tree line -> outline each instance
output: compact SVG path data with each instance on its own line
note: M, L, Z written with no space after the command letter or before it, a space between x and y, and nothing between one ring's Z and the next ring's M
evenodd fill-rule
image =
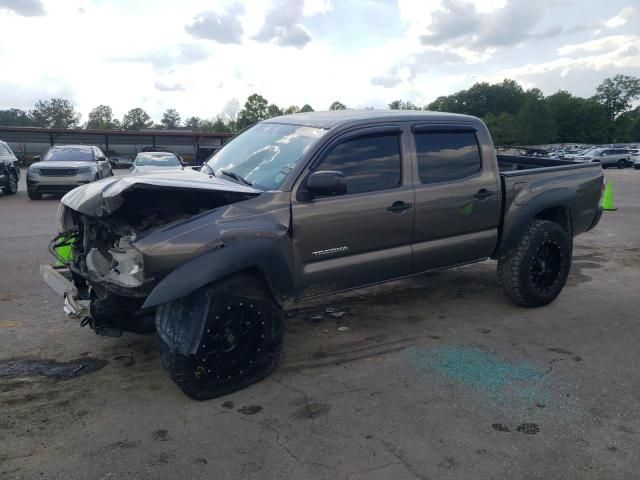
M192 116L183 120L177 109L169 108L164 112L159 123L155 123L150 115L140 107L133 108L126 112L121 120L114 117L112 107L105 105L100 105L91 110L85 123L81 123L81 114L77 112L69 99L53 98L49 100L39 100L30 111L13 108L0 110L0 125L9 126L31 126L49 128L74 128L120 130L169 129L187 128L194 131L231 133L239 131L259 121L276 116L301 112L311 112L315 110L308 104L302 106L292 105L285 109L269 103L262 95L252 94L241 108L237 99L228 100L221 112L214 118L208 119ZM348 108L338 100L329 105L329 110L342 110Z
M469 114L483 119L490 130L496 145L567 143L580 143L595 144L609 142L629 142L640 141L640 107L632 108L633 102L640 98L640 78L622 75L603 80L591 98L581 98L562 90L546 97L537 87L526 90L514 80L505 79L502 83L491 84L484 82L475 84L468 89L438 98L427 106L421 107L409 101L395 100L387 105L392 110L425 110ZM195 131L212 132L237 132L259 121L276 116L315 110L308 103L302 106L292 105L283 109L255 92L248 97L243 106L235 99L230 100L216 117L208 119L193 116L182 121L181 115L173 108L167 109L157 125L143 108L132 108L120 119L114 118L111 107L104 105L97 106L89 113L87 121L81 126L81 117L69 100L57 98L38 101L30 111L16 109L0 110L0 125L35 126L54 128L71 128L140 130L154 128L174 129L184 127ZM329 110L343 110L349 108L339 100L329 105Z

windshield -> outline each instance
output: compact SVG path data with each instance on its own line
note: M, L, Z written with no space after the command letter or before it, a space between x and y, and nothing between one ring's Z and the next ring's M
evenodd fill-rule
M138 154L138 155L135 161L135 166L146 166L169 167L177 167L181 165L177 157L173 154L153 155Z
M91 162L95 160L93 150L89 148L80 148L76 147L72 148L54 148L49 150L42 159L44 161L91 161Z
M251 183L257 188L267 190L278 189L289 172L316 141L326 133L325 129L304 126L272 123L261 123L256 125L232 140L221 149L205 164L204 173L212 173L216 176L230 177L234 175Z

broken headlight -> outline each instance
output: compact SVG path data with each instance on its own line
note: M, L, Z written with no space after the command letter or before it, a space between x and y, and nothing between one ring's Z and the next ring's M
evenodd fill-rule
M71 210L67 207L64 204L60 203L57 210L57 225L58 233L63 234L72 231L75 227L71 212Z
M110 259L95 248L91 249L86 258L87 266L90 270L96 273L104 280L121 286L133 288L142 285L144 281L144 274L143 257L141 253L131 245L132 238L129 236L124 236L119 239L117 246L109 249L108 253L111 257Z

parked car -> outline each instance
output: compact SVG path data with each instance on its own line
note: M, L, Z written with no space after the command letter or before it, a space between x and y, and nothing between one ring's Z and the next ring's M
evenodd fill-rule
M153 173L161 171L179 171L183 170L182 164L175 154L166 152L143 152L138 153L131 167L131 174L140 174Z
M124 154L119 153L113 150L108 150L107 155L112 168L130 168L133 162L132 158Z
M185 163L183 157L174 151L167 147L163 146L158 146L154 147L150 146L145 146L147 147L143 147L141 151L146 153L153 152L158 152L171 153L177 157L184 166Z
M615 166L620 169L625 168L630 165L630 155L628 149L616 148L606 148L604 149L593 149L573 158L573 161L582 163L587 162L600 163L603 169L611 166Z
M65 145L63 146L52 146L41 159L37 156L33 159L40 160L30 166L27 173L27 187L28 195L31 200L40 200L43 194L52 194L65 193L79 186L113 175L110 163L102 150L95 146L77 145Z
M434 112L344 111L302 113L268 119L255 125L226 144L198 172L188 168L181 172L109 179L73 190L63 197L58 217L58 232L49 249L64 267L41 266L42 278L64 299L65 312L102 334L118 336L124 331L157 331L161 341L163 364L174 381L189 397L202 400L226 394L266 377L277 367L283 345L284 311L307 299L490 258L497 259L498 278L505 294L518 305L540 308L558 297L570 271L573 237L594 228L602 215L600 201L604 183L602 168L595 164L560 164L548 159L497 156L487 127L478 118ZM58 246L70 246L71 255L58 254Z
M20 171L18 159L12 151L8 144L4 141L0 141L0 188L5 195L15 194L18 189L18 184L20 177Z
M640 169L640 149L636 148L634 148L629 150L630 158L630 162L631 160L634 169Z

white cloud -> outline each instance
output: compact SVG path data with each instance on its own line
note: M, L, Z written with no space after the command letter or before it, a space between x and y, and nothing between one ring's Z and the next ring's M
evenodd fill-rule
M223 13L219 13L214 11L206 11L201 13L189 24L184 29L195 38L214 40L219 43L224 44L241 43L243 32L243 28L239 18L245 8L240 4L236 4L227 11Z
M35 16L41 16L46 14L43 4L40 0L0 0L0 10L7 10L17 15L26 17Z
M612 29L620 27L627 23L629 19L635 15L636 11L633 7L629 6L620 11L616 16L610 18L603 23L606 28Z
M571 31L575 25L602 25L609 15L589 12L582 2L565 3L570 21L562 21L532 1L533 7L523 6L517 12L535 12L524 28L527 36L517 39L524 46L516 47L511 36L498 40L486 31L498 21L510 32L519 19L504 18L504 10L515 0L485 0L474 2L476 16L490 23L477 25L476 36L468 41L457 38L439 45L422 45L419 36L438 30L440 1L397 0L399 17L389 18L388 31L371 27L363 41L354 47L343 34L343 26L357 20L341 18L346 0L271 0L253 3L246 0L184 0L180 2L111 2L42 0L44 15L27 17L7 11L7 0L0 0L0 108L29 108L39 99L61 96L71 99L85 116L97 104L111 105L117 118L133 107L142 106L158 121L165 108L175 107L184 118L191 116L210 117L218 113L229 99L235 97L242 103L249 94L258 93L280 106L310 104L316 109L326 109L335 99L353 107L382 107L398 97L422 105L443 94L448 94L482 80L498 81L511 76L529 86L539 85L547 89L594 90L597 82L610 73L636 74L640 69L637 47L640 43L630 20L611 36L600 39L589 37L591 26ZM202 29L190 32L184 26L197 24ZM595 0L588 0L593 7L601 5ZM219 26L232 24L228 32ZM553 25L565 25L563 32ZM536 35L545 41L533 42ZM562 39L571 34L571 43ZM611 11L622 10L622 4Z
M559 55L564 56L575 54L587 54L597 52L615 50L628 45L632 45L639 41L640 37L629 35L617 35L604 37L594 40L573 44L564 45L557 49Z

